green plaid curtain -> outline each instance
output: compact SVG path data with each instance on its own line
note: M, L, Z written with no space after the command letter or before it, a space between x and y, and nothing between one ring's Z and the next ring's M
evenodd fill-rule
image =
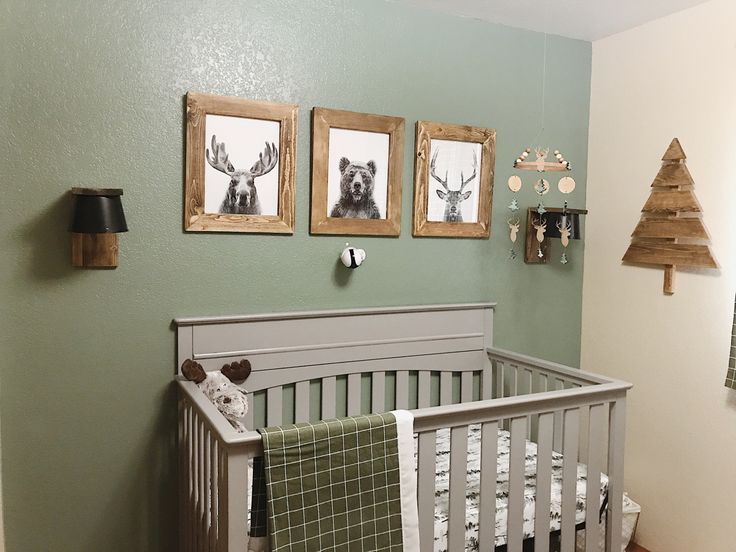
M732 327L732 337L729 361L726 381L725 385L732 389L736 389L736 307L735 309L734 319Z

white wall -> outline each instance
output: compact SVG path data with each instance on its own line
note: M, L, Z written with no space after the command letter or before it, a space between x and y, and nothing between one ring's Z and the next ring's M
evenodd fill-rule
M637 541L654 552L724 552L736 550L736 392L724 388L736 285L736 0L716 0L594 43L590 139L583 311L581 367L631 381L635 386L630 396L626 461L626 489L643 507ZM720 271L677 271L675 296L662 295L663 269L621 265L621 261L665 149L675 135L681 140L704 212Z

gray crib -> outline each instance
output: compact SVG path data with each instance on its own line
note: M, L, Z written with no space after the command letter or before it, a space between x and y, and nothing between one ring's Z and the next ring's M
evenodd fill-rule
M565 552L576 550L579 463L585 466L585 552L599 551L600 531L605 532L605 551L621 551L622 501L626 394L630 384L492 347L494 304L481 303L176 319L178 367L187 357L197 360L208 371L244 357L250 360L253 370L244 385L251 407L245 421L248 432L238 433L193 384L177 374L179 393L180 551L241 552L248 551L249 485L250 460L262 452L258 427L396 409L410 409L414 415L417 438L418 497L421 551L435 551L437 434L450 428L449 491L445 548L451 552L466 551L466 522L469 425L481 436L477 500L479 521L473 549L492 551L496 543L498 431L509 431L507 517L503 546L507 552L550 552L551 542ZM559 529L550 528L551 485L538 485L533 491L533 540L525 529L525 456L531 443L536 453L535 481L551 481L553 457L561 458L561 492ZM601 474L607 474L606 500L601 495ZM602 505L605 509L604 524L600 525Z

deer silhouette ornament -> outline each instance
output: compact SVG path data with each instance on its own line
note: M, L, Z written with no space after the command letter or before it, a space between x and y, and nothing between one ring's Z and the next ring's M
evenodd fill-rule
M217 142L214 133L211 139L212 155L206 148L206 157L209 164L215 169L229 176L230 181L228 189L218 212L225 214L241 214L258 215L262 214L261 206L255 184L255 179L268 173L276 167L279 157L278 151L274 143L265 143L264 151L259 154L259 158L249 170L236 170L230 161L225 146L225 142Z
M477 177L477 157L475 152L473 152L473 174L466 180L462 171L461 174L461 185L459 190L450 190L448 184L448 171L446 171L444 180L436 174L436 161L439 151L439 147L432 156L430 164L430 173L433 179L440 183L444 190L435 190L440 199L445 201L445 207L443 220L446 222L454 222L463 223L463 218L460 204L471 196L472 190L464 192L465 187Z

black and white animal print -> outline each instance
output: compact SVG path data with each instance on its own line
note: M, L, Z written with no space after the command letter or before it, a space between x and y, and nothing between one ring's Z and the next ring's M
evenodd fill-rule
M330 217L341 218L380 219L381 215L373 196L377 167L375 161L371 160L366 163L359 161L350 161L347 157L342 157L339 162L339 167L341 176L340 187L340 197L331 210Z

